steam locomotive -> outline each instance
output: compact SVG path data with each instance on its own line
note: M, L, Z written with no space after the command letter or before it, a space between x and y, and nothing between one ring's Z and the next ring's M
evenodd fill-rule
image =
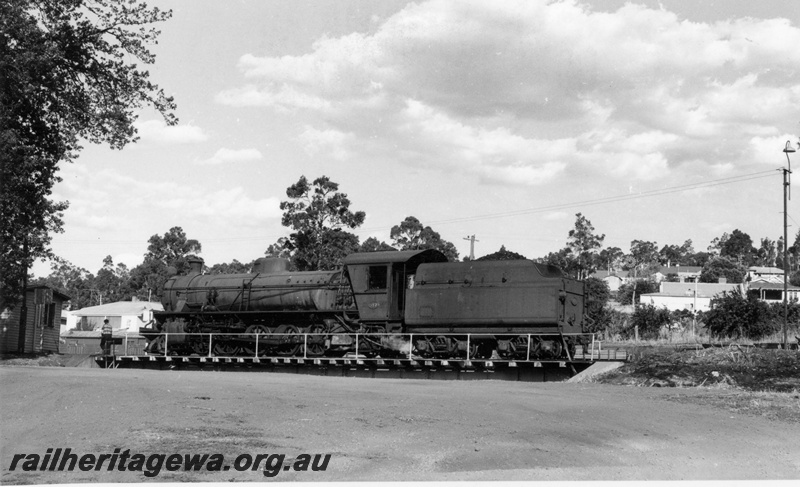
M251 274L202 275L202 259L191 261L191 272L185 276L173 276L166 282L162 299L164 311L155 313L153 325L140 331L148 340L147 352L153 354L270 357L338 357L345 356L393 358L486 359L532 360L570 358L588 319L585 315L585 290L583 282L567 278L559 268L526 260L450 262L440 251L429 250L356 253L345 257L342 268L332 271L293 272L285 259L263 258L256 260Z

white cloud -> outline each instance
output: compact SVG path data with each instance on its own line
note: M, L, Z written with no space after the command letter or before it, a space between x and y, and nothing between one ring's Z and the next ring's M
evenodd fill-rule
M666 175L668 171L667 160L659 153L651 154L619 153L610 158L605 161L605 167L615 176L620 179L629 180L642 180L646 181L659 179Z
M774 166L784 166L786 162L786 157L783 151L788 140L793 149L798 150L798 137L788 134L784 134L770 137L753 137L749 142L749 149L753 162Z
M169 126L162 120L148 120L150 121L137 122L134 124L142 141L150 141L162 144L185 144L201 142L207 140L207 136L200 127L189 125L179 125Z
M330 108L331 103L323 98L299 91L289 86L284 86L275 90L248 85L242 88L223 91L216 95L215 101L222 104L234 106L253 106L272 107L283 112L298 108L321 110Z
M551 180L563 171L566 165L560 158L574 151L575 141L570 139L550 141L530 139L514 134L504 127L498 127L491 130L469 126L414 100L409 100L403 114L406 122L398 126L398 131L405 139L405 143L419 145L419 153L427 153L431 164L438 165L444 169L454 168L477 174L483 181L508 184L537 185Z
M234 225L238 228L256 228L280 218L280 198L254 196L242 187L238 186L210 190L197 184L171 180L147 180L122 174L110 168L95 172L88 171L76 165L67 165L65 171L64 181L57 186L60 195L71 202L65 217L71 228L82 227L98 231L103 231L127 225L137 215L179 215L183 225L197 224L201 226L218 225L229 226ZM81 178L75 179L72 174L79 174Z
M333 129L320 130L308 125L304 129L304 130L298 137L306 152L313 157L320 153L329 154L334 160L344 161L351 155L346 146L355 139L352 133L346 133Z
M252 148L248 149L234 149L220 148L211 158L197 161L198 164L205 165L218 165L232 163L248 162L262 159L262 155L260 151Z
M304 111L311 127L325 125L325 130L307 128L299 138L309 154L335 147L334 157L380 157L417 166L433 166L449 171L456 167L485 181L534 185L553 180L573 164L590 170L599 160L612 178L652 180L691 160L711 164L749 165L755 139L787 131L784 120L775 118L788 107L800 105L800 49L800 29L784 20L737 19L708 23L687 21L668 11L629 3L614 12L593 11L591 4L526 0L502 2L437 0L410 5L386 20L371 35L358 33L316 40L308 54L272 57L243 54L238 65L248 83L218 93L217 102L234 105L267 107L279 111Z

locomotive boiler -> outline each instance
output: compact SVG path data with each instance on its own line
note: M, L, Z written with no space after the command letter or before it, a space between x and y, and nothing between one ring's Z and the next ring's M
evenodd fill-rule
M172 277L166 282L162 299L165 311L155 313L153 328L141 330L149 340L148 353L232 356L334 357L349 354L368 357L416 357L450 359L487 359L494 358L521 360L558 359L570 356L586 321L583 283L566 277L558 268L526 260L450 263L442 253L434 250L357 253L345 257L342 268L334 271L290 272L287 260L277 259L258 259L251 274L201 275L202 261L194 261L189 275Z

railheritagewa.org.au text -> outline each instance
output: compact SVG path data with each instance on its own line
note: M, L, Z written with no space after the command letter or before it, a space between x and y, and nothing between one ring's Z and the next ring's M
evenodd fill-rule
M84 472L98 471L140 472L146 477L157 477L162 471L175 472L183 471L190 472L206 471L210 472L227 471L263 471L264 477L274 477L283 472L318 472L327 470L331 454L300 454L293 458L280 454L239 454L231 463L227 462L224 455L219 453L187 454L131 453L129 449L116 448L113 453L93 454L77 454L69 448L48 448L44 455L33 453L15 453L8 470L28 472L43 471L80 471Z

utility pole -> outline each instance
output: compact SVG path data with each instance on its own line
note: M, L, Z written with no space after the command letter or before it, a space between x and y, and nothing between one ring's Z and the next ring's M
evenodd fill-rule
M475 235L471 235L464 238L464 240L466 240L470 241L470 253L469 257L470 261L474 261L474 246L475 242L479 242L480 241L475 239Z
M788 265L788 249L789 247L788 240L787 203L787 199L790 199L790 182L791 168L789 154L796 151L791 145L790 141L787 141L783 152L786 154L788 167L782 169L783 177L783 202L784 216L783 220L784 240L783 265L784 280L783 293L783 348L788 350L788 338L787 334L788 322L788 276L789 272Z
M25 353L25 349L27 328L27 313L28 309L27 300L27 281L29 265L28 256L29 249L28 238L24 238L23 243L23 256L25 268L22 278L22 300L20 310L20 316L18 342L18 347L19 353Z

